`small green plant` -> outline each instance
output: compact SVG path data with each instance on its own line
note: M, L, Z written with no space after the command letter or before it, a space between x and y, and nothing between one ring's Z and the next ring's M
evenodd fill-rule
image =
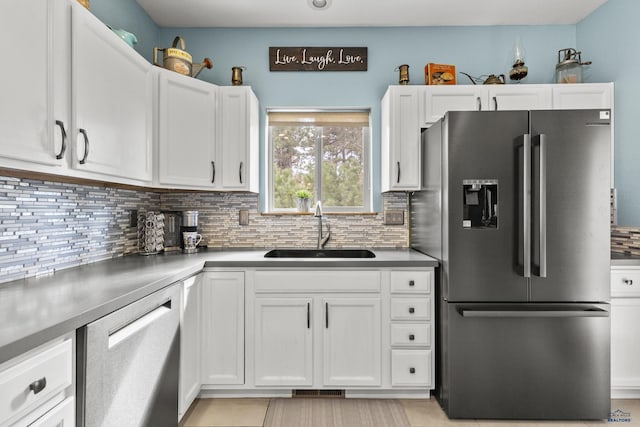
M296 195L297 198L302 199L309 199L312 197L312 193L310 191L303 189L296 191L295 195Z

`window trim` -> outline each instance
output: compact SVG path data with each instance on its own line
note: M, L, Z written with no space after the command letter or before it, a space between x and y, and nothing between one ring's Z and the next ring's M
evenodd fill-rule
M266 108L265 121L265 188L265 213L296 213L296 208L275 208L274 203L273 172L272 168L273 162L273 156L272 141L270 127L269 114L274 112L293 113L367 113L369 120L369 125L365 129L363 137L365 140L363 146L363 157L365 160L363 173L364 177L363 188L363 207L339 207L323 206L325 213L365 213L369 214L373 212L372 177L373 169L371 115L373 109L365 107L342 108L318 107L311 108L307 107L289 107L285 108ZM321 178L321 172L322 168L316 168L316 180Z

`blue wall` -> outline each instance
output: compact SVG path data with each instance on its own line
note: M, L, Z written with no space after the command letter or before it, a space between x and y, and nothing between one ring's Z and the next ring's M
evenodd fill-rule
M640 15L640 2L636 0L610 0L577 25L577 33L578 49L583 52L583 59L592 59L594 64L590 67L590 81L615 81L615 144L614 148L615 184L618 194L618 219L620 225L640 225L640 143L639 132L636 128L640 106L640 50L637 45L640 40L640 27L637 22Z
M159 29L146 12L133 0L91 0L90 5L91 12L112 28L115 29L123 29L135 34L138 42L134 47L137 51L149 61L152 62L153 54L153 47L157 46L159 33Z
M458 70L474 75L491 74L507 74L513 63L512 48L516 38L520 36L527 52L526 61L530 71L527 83L552 83L558 49L575 46L575 26L503 26L495 27L348 28L314 29L192 29L163 28L160 32L160 45L169 46L176 35L184 36L188 50L197 63L207 56L215 62L212 70L204 70L198 78L220 85L230 85L232 65L248 67L243 73L244 84L251 86L260 100L261 110L261 130L264 129L264 108L297 106L318 107L366 107L372 110L373 172L373 185L374 209L381 209L380 182L380 101L388 85L397 84L399 75L394 69L401 64L410 64L410 84L424 84L423 67L428 62L456 64ZM368 46L368 72L269 72L268 51L269 46ZM464 75L458 75L462 84L470 83Z

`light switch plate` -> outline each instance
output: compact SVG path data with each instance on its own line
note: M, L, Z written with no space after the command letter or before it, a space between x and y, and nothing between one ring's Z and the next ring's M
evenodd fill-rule
M249 211L247 210L240 210L239 213L239 225L248 225L249 223Z
M404 210L388 210L384 212L384 225L404 225Z

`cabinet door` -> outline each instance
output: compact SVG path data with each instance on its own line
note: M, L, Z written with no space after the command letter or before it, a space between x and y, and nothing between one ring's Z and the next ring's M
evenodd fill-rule
M323 386L379 386L381 382L381 325L380 298L325 298L323 302L324 313L323 364Z
M58 94L53 87L57 85L61 90L62 97L70 90L67 82L68 74L58 74L61 70L53 66L54 60L69 63L70 57L68 41L64 36L69 33L66 20L70 15L70 10L67 2L58 0L40 1L4 0L0 6L0 33L13 54L19 54L20 61L17 56L6 62L0 69L0 81L2 81L2 102L0 102L0 156L8 161L0 161L0 166L15 167L44 171L33 165L60 166L64 164L63 155L63 127L65 134L69 127L68 110L59 111L54 116L54 97ZM27 58L31 60L31 64L24 62Z
M203 277L202 294L202 318L203 338L202 361L202 383L211 385L230 384L244 384L244 272L206 272Z
M640 392L640 340L638 336L637 328L640 323L640 298L612 298L611 304L611 387L623 397L625 391L635 391L636 395Z
M180 338L181 342L180 363L179 407L177 412L180 420L200 391L201 385L201 345L200 310L200 298L202 274L186 279L183 283L180 318Z
M151 159L153 101L153 73L151 65L105 25L84 8L74 2L72 8L72 113L75 120L72 139L75 147L73 166L82 170L146 182L152 180Z
M258 141L257 128L258 113L257 108L257 100L249 87L220 87L220 107L219 111L220 123L220 130L218 144L220 156L223 165L222 176L222 189L235 191L242 190L257 191L257 177L251 175L252 170L257 171L257 157L250 156L251 152L257 153L257 145Z
M160 70L159 77L158 150L159 169L158 176L160 184L184 186L213 189L220 187L222 164L215 158L216 106L217 87L206 82L165 70Z
M553 109L596 109L600 108L609 109L613 108L613 83L604 83L600 84L559 84L553 86Z
M311 386L313 379L313 353L311 321L312 298L256 298L255 303L254 345L255 381L255 386Z
M427 126L437 121L444 116L447 111L478 111L488 109L487 102L487 93L482 86L468 85L459 85L457 86L430 86L422 88L421 116L422 125Z
M417 87L401 86L392 86L383 100L382 107L382 191L405 191L418 190L420 186L420 157L421 135L419 119L419 93Z
M488 95L488 104L486 109L494 111L503 110L543 110L552 108L552 94L550 86L546 85L491 85L487 87Z

